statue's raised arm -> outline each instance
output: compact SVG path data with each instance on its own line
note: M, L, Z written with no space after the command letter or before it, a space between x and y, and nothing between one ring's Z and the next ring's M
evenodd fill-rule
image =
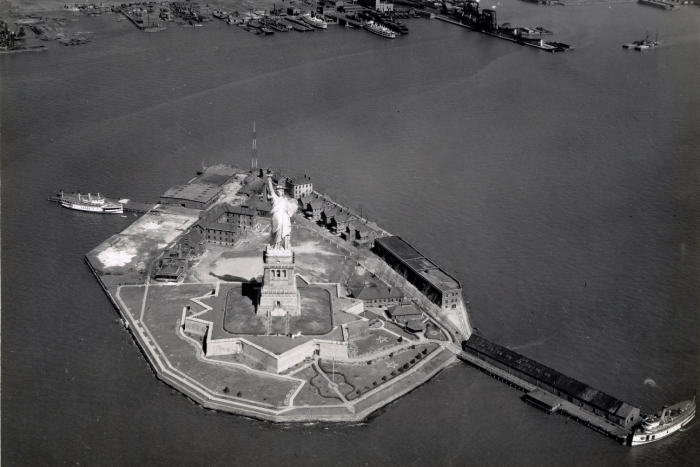
M276 196L271 177L268 176L267 178L268 188L268 198L273 198Z

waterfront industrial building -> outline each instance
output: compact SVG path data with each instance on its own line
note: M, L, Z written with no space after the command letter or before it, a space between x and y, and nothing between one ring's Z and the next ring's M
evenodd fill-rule
M218 165L219 166L208 167L194 179L187 183L178 185L166 191L160 198L160 204L167 206L179 206L187 208L203 210L209 208L218 198L223 190L223 186L234 178L237 173L241 173L241 171L230 166Z
M444 309L451 308L456 308L461 299L461 286L458 281L430 261L406 242L396 235L374 239L374 252L396 271L404 277L431 301Z

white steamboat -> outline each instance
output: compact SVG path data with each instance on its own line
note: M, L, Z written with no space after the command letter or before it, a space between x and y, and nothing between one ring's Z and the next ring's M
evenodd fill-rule
M380 24L376 23L372 21L368 21L363 24L363 28L370 32L383 37L392 39L396 37L396 34L388 28Z
M119 203L108 202L105 198L98 193L96 197L93 197L90 193L86 196L79 193L75 194L74 193L66 194L62 192L60 202L62 206L71 209L89 212L103 213L106 214L108 213L123 214L123 205Z
M679 430L690 422L695 417L696 405L694 398L692 401L685 401L669 407L665 407L662 411L647 417L643 420L639 428L635 430L630 439L630 445L633 446L650 443L664 438Z
M327 29L327 23L323 20L320 18L312 16L309 14L305 14L301 16L302 21L314 27L322 29Z

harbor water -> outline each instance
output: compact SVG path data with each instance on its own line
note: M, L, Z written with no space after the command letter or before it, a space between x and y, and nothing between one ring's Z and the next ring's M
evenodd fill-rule
M83 260L83 255L134 220L134 214L103 216L67 210L45 199L60 189L150 202L173 185L191 179L204 164L250 165L252 126L256 121L259 165L311 175L316 187L404 238L462 282L473 323L479 334L651 413L692 396L700 381L700 144L700 7L687 5L672 13L631 3L558 8L508 0L498 3L499 21L553 30L553 40L574 45L575 51L552 55L434 20L407 20L411 34L389 40L355 29L332 26L309 35L290 32L261 38L218 20L197 28L175 28L147 35L113 16L80 19L80 27L97 33L92 42L75 48L49 44L48 53L0 55L2 194L2 456L3 465L402 466L522 465L527 466L692 466L700 454L699 420L664 441L631 449L564 417L544 414L519 401L520 392L464 364L455 365L359 426L275 425L205 410L157 380ZM659 31L662 45L653 51L622 50L622 45Z

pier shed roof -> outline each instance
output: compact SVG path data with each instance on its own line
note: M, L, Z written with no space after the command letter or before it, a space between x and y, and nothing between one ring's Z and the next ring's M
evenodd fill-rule
M212 184L204 183L194 183L192 184L184 184L168 189L162 196L162 198L168 198L179 199L203 203L207 203L221 192L221 188Z
M461 287L460 283L454 278L446 272L426 258L398 236L379 237L376 241L385 249L389 251L407 266L413 270L442 292L456 289Z
M407 243L397 236L390 236L377 240L383 246L394 254L398 258L406 262L411 259L423 258L423 255L418 252Z
M214 166L208 167L191 182L196 183L208 183L216 186L220 186L228 181L238 173L242 172L238 169L224 165L218 165Z
M521 355L513 351L473 334L465 345L474 350L523 373L577 399L581 400L602 411L624 418L635 408L611 396L563 374L542 364Z

